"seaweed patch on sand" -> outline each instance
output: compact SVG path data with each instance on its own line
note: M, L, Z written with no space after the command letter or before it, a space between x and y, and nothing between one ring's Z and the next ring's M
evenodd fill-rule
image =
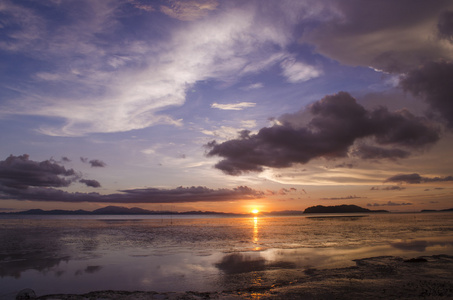
M73 294L59 295L48 295L37 297L37 299L48 300L52 299L77 300L108 299L256 299L406 299L453 299L453 256L443 255L435 255L406 260L399 257L385 256L361 259L355 260L356 266L352 267L332 269L312 269L300 270L300 276L292 281L279 282L269 286L250 286L235 290L216 292L196 292L174 293L107 291L101 291L78 295Z

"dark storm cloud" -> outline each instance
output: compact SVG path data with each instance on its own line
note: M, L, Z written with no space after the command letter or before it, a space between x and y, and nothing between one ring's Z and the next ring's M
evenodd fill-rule
M451 40L449 41L453 42L453 11L446 11L440 15L437 26L439 34L440 37L446 39Z
M381 150L374 154L374 159L379 156L388 158L393 154L397 158L406 157L404 152L398 148L390 150L394 147L405 147L409 149L415 149L435 143L439 138L439 129L429 124L427 120L413 115L407 111L390 112L383 106L369 112L345 91L334 95L329 95L309 106L308 110L313 117L309 123L304 126L297 119L306 113L301 111L291 116L287 113L282 120L281 124L263 128L256 134L252 134L248 131L242 131L239 138L220 143L213 141L206 145L209 150L206 156L219 156L225 158L214 166L229 175L238 175L244 172L256 171L260 172L264 167L281 168L288 167L295 163L306 163L315 158L332 158L347 157L351 146L357 141L363 138L372 139L374 143L388 147L387 151ZM363 151L356 155L365 155Z
M362 159L383 159L387 158L391 159L400 158L407 158L410 154L410 152L396 148L390 149L368 145L360 145L352 151L352 155L356 156Z
M71 160L67 157L62 157L61 160L63 162L71 162Z
M36 187L67 187L75 180L79 178L79 175L72 169L67 169L50 160L47 160L40 162L29 160L29 155L25 154L24 155L16 156L11 155L3 161L0 161L0 186L17 189L25 189L31 186Z
M431 178L427 177L423 177L416 173L411 173L413 174L399 174L386 179L385 182L405 182L411 184L415 184L431 182L438 182L453 181L453 176L439 177L435 177Z
M422 96L430 106L434 112L438 113L446 120L449 127L453 129L453 86L452 82L453 74L453 62L432 62L410 72L402 79L401 84L403 89L410 92L416 96Z
M84 184L90 187L93 187L98 188L96 187L101 187L101 185L98 181L94 180L85 179L81 179L80 181L79 179L79 182Z
M450 47L441 39L435 37L444 36L451 34L451 15L445 11L453 9L452 0L438 0L434 1L418 0L387 0L373 1L372 4L361 0L333 0L330 5L338 11L337 15L320 23L313 31L305 30L302 40L313 44L320 53L343 63L356 66L368 66L388 72L402 73L419 66L420 64L439 59L453 60L453 54Z

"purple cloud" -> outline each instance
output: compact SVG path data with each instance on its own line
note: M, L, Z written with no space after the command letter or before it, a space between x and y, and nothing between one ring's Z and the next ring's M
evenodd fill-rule
M410 92L416 96L424 98L434 112L440 115L447 123L448 127L453 129L453 84L451 84L451 78L453 78L453 63L451 62L442 61L428 63L421 67L408 73L401 81L401 87L405 90Z
M104 162L97 159L93 159L95 160L90 160L89 162L92 168L93 167L104 167L107 165Z
M264 193L250 188L246 186L241 186L231 189L210 189L202 186L194 187L178 187L174 189L164 189L150 188L126 190L122 190L118 193L103 195L96 193L71 193L56 189L50 188L36 188L20 189L4 186L0 186L0 199L8 199L38 201L71 202L113 203L177 203L200 202L218 202L256 199L264 197Z
M53 161L47 160L40 162L29 160L29 154L23 154L25 155L15 156L11 155L3 161L0 161L0 186L18 189L26 189L31 186L36 187L67 187L81 176L72 169L67 169Z
M427 177L423 177L416 173L411 173L413 174L400 174L390 177L385 180L385 182L405 182L411 184L416 184L430 182L438 182L453 181L453 176L439 177L435 177L431 178Z
M439 129L431 124L424 118L414 116L406 110L391 113L383 106L369 112L345 91L334 95L327 96L307 108L313 117L307 125L301 125L299 120L304 112L299 112L293 115L288 114L282 117L281 125L263 128L256 134L252 134L248 131L241 131L239 138L220 143L213 141L205 145L208 149L207 156L219 156L225 158L214 166L229 175L239 175L245 172L262 172L264 167L281 168L288 167L296 163L306 163L313 159L322 157L330 159L348 156L348 152L355 142L367 138L388 150L363 146L356 148L354 155L366 158L399 158L409 156L409 149L416 149L439 141ZM393 147L404 147L408 151L402 150Z
M81 179L80 181L79 179L79 182L84 184L89 187L95 187L93 188L101 187L101 185L98 181L94 180L85 179Z

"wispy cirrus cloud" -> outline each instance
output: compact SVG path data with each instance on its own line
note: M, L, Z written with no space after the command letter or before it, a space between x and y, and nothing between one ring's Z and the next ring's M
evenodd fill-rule
M210 12L216 9L219 4L217 0L195 0L185 1L173 0L169 0L169 5L161 5L160 10L167 15L173 18L184 21L193 21L198 19L204 16Z
M153 19L151 15L160 13L143 7L134 2L108 1L103 2L81 1L75 6L65 2L58 5L51 3L39 8L24 8L18 3L7 2L2 11L12 24L9 43L2 46L12 53L26 55L47 63L46 71L32 65L25 71L32 80L22 84L16 81L9 83L8 88L13 91L14 96L1 104L2 115L34 115L58 119L61 123L43 123L38 130L42 133L55 136L78 136L90 133L120 132L144 128L157 124L182 125L183 120L162 112L167 108L180 106L185 103L188 88L203 80L212 79L222 82L234 82L243 76L254 74L295 57L285 48L293 41L289 31L304 14L314 14L304 10L306 4L293 5L291 10L281 3L274 8L289 16L284 23L275 23L265 17L272 11L262 10L250 5L236 3L223 9L212 16L206 13L214 10L217 5L216 1L172 1L164 10L174 18L195 20L182 26L168 18ZM158 28L166 28L157 32L141 28L132 28L128 18L122 18L127 13L138 17L147 16L146 22L160 22ZM298 62L284 67L283 75L293 82L297 82L306 77ZM53 9L66 17L52 20L45 18L45 9ZM26 16L31 25L27 25L18 16ZM298 10L297 18L293 16L292 8ZM239 106L233 106L229 109L243 109ZM134 34L127 34L132 29ZM225 105L220 109L228 109Z
M216 108L222 110L242 110L246 108L256 107L256 103L250 102L239 102L241 103L223 104L215 103L211 104L211 108Z
M320 69L314 66L308 65L301 62L298 62L294 59L288 58L281 63L282 70L282 74L286 77L289 82L294 83L306 81L313 78L319 77L323 73Z

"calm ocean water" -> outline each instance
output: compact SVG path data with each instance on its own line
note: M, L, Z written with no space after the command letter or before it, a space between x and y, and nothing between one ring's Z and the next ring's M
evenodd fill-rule
M111 216L91 217L70 216L0 217L0 299L13 299L20 289L31 288L39 295L55 293L84 293L95 290L191 291L217 291L262 285L281 280L290 280L308 268L328 268L354 265L353 259L387 255L394 255L409 258L425 255L442 254L453 255L453 213L419 213L415 214L376 214L336 217L316 216L228 218L210 217L162 218L158 216Z

